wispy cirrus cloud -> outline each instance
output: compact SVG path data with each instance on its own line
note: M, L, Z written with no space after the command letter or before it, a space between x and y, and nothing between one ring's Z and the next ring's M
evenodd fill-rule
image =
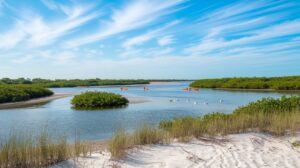
M276 43L276 39L300 33L300 20L292 20L286 21L285 18L287 12L283 13L277 12L275 11L279 9L287 9L293 6L287 1L270 2L254 1L255 2L243 3L239 2L235 4L223 7L202 17L199 21L199 26L204 25L202 32L206 32L199 42L190 46L185 49L186 53L197 54L218 53L230 50L236 50L237 48L252 47L260 43L259 47L269 45L271 39L273 44ZM271 11L274 13L266 15L266 13ZM296 11L290 10L291 13Z
M124 7L120 9L114 10L110 20L106 24L103 29L99 30L97 33L83 37L78 38L66 43L66 47L74 47L86 44L95 42L116 34L132 30L151 24L158 20L163 16L171 13L177 10L173 8L185 1L183 0L168 0L164 1L156 0L140 0L136 1L133 1Z
M158 39L157 41L160 46L165 46L173 43L174 41L174 37L171 35L168 35L164 36Z
M128 49L136 45L139 45L156 38L165 33L167 29L174 26L180 22L179 20L176 20L167 24L162 27L149 31L147 33L140 35L132 37L126 40L122 45L124 47ZM166 41L171 39L159 39L162 40L162 43L166 43Z
M243 75L274 75L299 74L300 50L300 0L270 0L256 1L250 0L224 1L217 3L213 0L202 1L196 0L141 0L119 1L85 1L67 0L16 1L0 0L0 7L2 3L2 14L0 18L0 76L13 76L66 78L91 77L124 78L186 78L215 77ZM138 71L140 76L133 73Z
M60 18L54 21L47 21L41 16L35 13L20 13L15 23L10 30L2 33L0 33L0 49L10 49L21 43L29 47L38 47L51 44L60 38L72 32L77 28L94 19L99 16L99 13L95 13L91 12L91 6L77 5L72 7L66 7L60 6L64 9L66 16L65 18Z

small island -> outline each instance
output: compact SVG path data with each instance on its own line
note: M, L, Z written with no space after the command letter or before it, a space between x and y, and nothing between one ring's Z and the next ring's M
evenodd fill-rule
M110 108L121 107L125 106L129 103L128 99L122 96L122 95L106 92L89 91L75 96L74 97L71 102L71 105L72 103L74 109L83 110L88 110L103 109Z

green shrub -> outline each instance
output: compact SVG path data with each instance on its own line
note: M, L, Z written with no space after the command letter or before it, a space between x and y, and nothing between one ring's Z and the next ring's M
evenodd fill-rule
M74 97L71 102L71 103L75 109L90 110L95 109L110 108L117 107L121 107L127 105L129 101L124 97L118 94L111 93L105 92L97 92L90 91L74 96Z
M33 85L0 85L0 103L13 102L29 100L30 99L43 97L52 95L53 93L51 90L41 87Z

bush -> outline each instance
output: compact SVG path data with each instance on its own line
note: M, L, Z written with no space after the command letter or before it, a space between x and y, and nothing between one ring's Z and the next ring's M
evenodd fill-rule
M95 92L90 91L74 96L74 97L71 102L71 103L75 109L89 110L96 109L110 108L117 107L121 107L127 105L129 102L126 98L118 94L111 93L105 92Z
M44 97L52 95L53 93L51 90L41 87L33 85L0 85L0 103L14 102L21 101L29 100L30 99Z

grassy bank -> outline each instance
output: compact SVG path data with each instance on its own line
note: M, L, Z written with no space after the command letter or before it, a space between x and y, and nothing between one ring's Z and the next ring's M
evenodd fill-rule
M269 133L275 135L284 135L287 133L294 133L300 130L300 96L294 96L292 97L283 97L279 99L265 98L256 102L251 103L243 107L237 108L234 112L230 114L218 113L207 114L202 117L189 117L179 118L167 121L160 122L160 128L161 128L167 131L174 137L199 137L206 136L223 135L237 133L254 132L258 132Z
M75 96L74 97L71 102L71 103L75 109L86 110L100 109L107 108L121 107L127 105L129 102L126 98L121 95L112 93L104 92L89 91Z
M35 136L13 133L6 138L1 137L0 148L0 168L23 168L42 167L46 167L53 164L72 158L78 157L82 155L88 155L90 149L77 137L74 144L69 144L65 136L61 136L60 138L55 138L55 139L48 134L47 131L43 131L37 136Z
M133 80L129 79L125 80L119 80L101 79L95 78L97 79L87 79L83 80L77 79L69 79L71 80L63 79L57 79L53 80L47 79L39 79L41 78L29 79L21 78L17 79L3 78L1 79L0 80L0 85L21 84L29 84L36 85L44 87L52 88L65 87L87 86L92 86L111 85L124 85L143 84L149 84L149 80L140 80L142 79Z
M169 143L171 138L176 138L182 141L187 141L193 138L198 138L231 134L239 133L254 132L267 133L278 136L295 133L300 131L300 96L294 96L292 97L283 97L279 99L267 98L254 102L242 107L238 108L231 114L217 113L208 114L201 117L189 117L177 118L172 120L162 121L159 126L159 128L146 126L139 129L131 133L126 133L122 131L117 132L110 142L110 151L113 158L120 158L126 154L126 150L134 147L138 145L165 143Z
M30 99L44 97L52 95L54 93L50 90L42 87L27 85L0 85L0 103L16 102L21 101L29 100Z
M228 78L212 79L208 79L198 80L190 84L191 87L202 88L218 88L239 89L263 89L284 90L300 90L300 76L289 76L287 77L272 77L268 78L264 77L242 78Z

